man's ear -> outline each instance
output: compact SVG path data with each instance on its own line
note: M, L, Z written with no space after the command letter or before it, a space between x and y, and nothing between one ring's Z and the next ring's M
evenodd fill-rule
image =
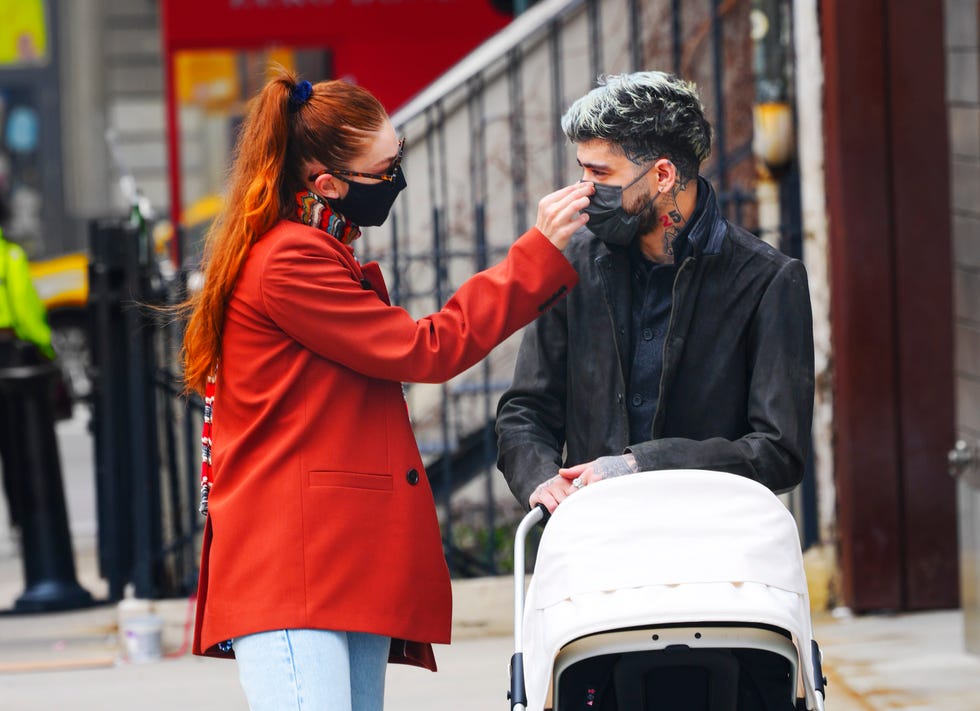
M340 185L341 182L330 173L323 173L317 177L313 184L316 192L326 198L331 199L337 199L343 197Z
M657 192L666 193L670 191L677 182L678 174L676 166L667 158L662 157L657 160L650 172L656 183Z

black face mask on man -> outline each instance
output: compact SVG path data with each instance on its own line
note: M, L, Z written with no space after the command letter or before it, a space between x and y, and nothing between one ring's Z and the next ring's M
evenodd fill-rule
M386 220L394 201L407 184L403 169L398 166L393 180L370 184L348 181L348 192L344 198L327 200L331 207L336 211L358 226L381 226Z
M623 206L622 200L623 192L644 177L650 169L650 167L624 187L594 183L595 192L584 212L590 216L586 226L597 238L610 245L625 246L632 242L638 230L641 214L629 214Z

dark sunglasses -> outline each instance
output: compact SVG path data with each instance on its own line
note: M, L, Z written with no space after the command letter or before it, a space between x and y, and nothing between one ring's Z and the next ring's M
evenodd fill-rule
M398 152L387 173L381 174L353 171L337 169L339 170L326 169L310 175L307 180L314 181L320 176L328 173L337 177L346 182L345 177L356 177L372 179L387 182L393 182L397 176L398 170L402 161L405 139L404 137L400 139L398 146Z

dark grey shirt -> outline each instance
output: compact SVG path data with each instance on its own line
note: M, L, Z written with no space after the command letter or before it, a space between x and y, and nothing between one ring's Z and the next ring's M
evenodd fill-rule
M632 306L631 311L631 358L627 396L631 442L647 441L651 438L653 420L656 410L663 364L663 349L672 303L672 288L676 272L674 264L659 264L645 259L635 241L630 248Z
M647 441L652 438L652 427L659 399L659 390L663 366L663 351L671 314L674 282L677 272L677 267L690 252L691 227L705 208L708 190L699 190L694 212L674 242L675 264L658 264L647 259L642 253L637 239L628 247L631 273L631 357L629 374L628 407L631 443Z

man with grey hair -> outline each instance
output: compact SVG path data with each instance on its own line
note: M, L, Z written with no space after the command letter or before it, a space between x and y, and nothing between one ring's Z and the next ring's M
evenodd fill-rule
M575 102L561 120L564 132L575 145L583 179L596 183L586 222L565 252L581 277L575 291L525 329L512 385L497 405L498 465L518 500L528 508L542 503L551 511L582 487L607 478L641 471L683 468L718 470L749 477L777 492L789 491L802 480L812 418L813 384L812 322L806 274L802 262L789 258L722 216L714 190L698 170L710 153L711 129L694 86L669 74L653 71L606 77L597 88Z

